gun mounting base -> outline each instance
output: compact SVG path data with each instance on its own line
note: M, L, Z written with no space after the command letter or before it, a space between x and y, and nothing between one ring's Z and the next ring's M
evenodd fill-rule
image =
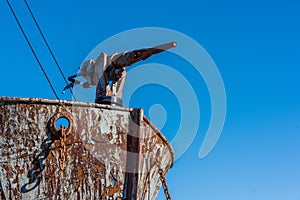
M110 105L113 105L122 106L123 101L122 100L121 98L114 96L101 96L95 99L95 103Z

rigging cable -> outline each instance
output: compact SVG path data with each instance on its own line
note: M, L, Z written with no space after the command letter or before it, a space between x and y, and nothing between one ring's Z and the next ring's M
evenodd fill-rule
M21 25L11 5L9 2L9 0L6 0L7 3L20 29L25 39L33 54L35 58L39 65L39 66L48 82L54 94L59 101L59 98L49 78L44 69L44 68L41 63L30 42Z
M69 84L56 58L54 55L53 51L51 50L50 46L45 37L45 36L42 31L32 11L28 3L27 4L27 0L24 0L24 4L25 3L28 10L29 10L30 14L34 21L36 26L38 29L47 47L49 52L50 52L51 56L60 72L60 73L62 76L64 80L67 85ZM76 101L76 98L71 88L69 88L70 91L75 101Z

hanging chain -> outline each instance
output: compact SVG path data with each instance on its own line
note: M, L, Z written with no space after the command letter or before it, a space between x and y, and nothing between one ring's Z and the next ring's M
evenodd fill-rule
M171 196L170 195L168 187L166 181L165 175L163 169L161 167L158 157L156 157L156 164L158 167L158 172L160 176L161 177L159 177L162 183L163 189L164 189L164 193L166 197L166 200L172 200Z
M160 176L160 180L161 180L165 195L167 200L172 200L170 195L168 187L166 181L165 175L162 169L160 168L158 171L158 172Z
M64 170L65 155L66 149L65 140L66 142L66 128L65 126L61 126L60 129L61 136L60 145L61 146L60 151L60 169L63 170Z

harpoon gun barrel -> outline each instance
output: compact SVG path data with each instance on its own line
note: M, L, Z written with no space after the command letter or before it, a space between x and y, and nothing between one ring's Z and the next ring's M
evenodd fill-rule
M155 54L157 54L167 50L173 48L177 46L177 43L175 42L172 42L168 43L160 45L150 48L146 48L130 51L126 52L121 55L117 57L112 62L107 68L108 71L114 69L119 69L125 67L127 67L139 61L144 60L145 60Z
M160 52L165 51L169 49L173 48L177 46L177 43L173 41L173 42L168 43L156 46L157 47L153 47L153 49L157 49L157 51L160 50Z

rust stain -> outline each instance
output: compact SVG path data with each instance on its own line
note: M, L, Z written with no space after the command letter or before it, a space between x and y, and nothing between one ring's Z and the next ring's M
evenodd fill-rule
M32 148L35 146L35 142L32 140L30 140L29 147Z
M84 178L83 170L80 166L77 170L77 179L80 181L82 181Z
M12 183L14 184L18 183L18 179L17 178L13 180Z
M120 186L114 186L116 187L109 186L108 189L108 196L110 196L110 197L117 193L121 190Z
M102 171L102 167L100 165L96 164L94 164L94 166L98 173L101 173Z
M13 193L15 197L20 195L20 193L15 187L13 190Z
M113 138L113 133L109 132L111 133L107 134L108 140L112 140Z
M20 166L16 165L15 168L17 170L18 174L23 174L24 172L25 171L21 169Z
M10 180L13 176L12 170L11 169L9 165L7 164L3 164L3 168L6 172L8 180L9 178Z
M31 120L35 120L35 115L36 117L35 112L29 112L29 117Z

